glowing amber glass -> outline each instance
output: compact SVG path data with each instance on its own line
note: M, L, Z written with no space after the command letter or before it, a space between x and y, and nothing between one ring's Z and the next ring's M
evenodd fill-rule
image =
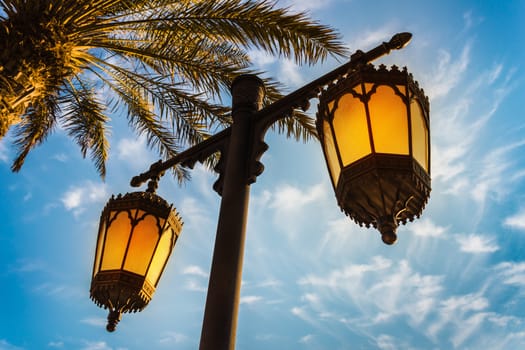
M345 94L339 99L337 108L334 114L333 124L336 140L341 157L343 167L344 167L371 153L371 148L368 129L365 107L359 98L353 97L352 94Z
M137 218L140 220L133 231L125 261L124 270L141 275L145 275L150 261L153 254L159 238L159 229L156 218L152 215L145 215L144 211L139 211Z
M171 252L173 245L174 234L171 228L168 228L162 235L158 244L157 248L146 277L151 284L156 287L160 276L162 272L166 262Z
M124 256L129 239L132 227L130 218L127 211L121 211L110 224L107 229L104 249L101 267L101 270L108 270L121 269ZM116 214L112 213L111 212L110 218Z
M102 249L104 244L106 225L105 219L100 222L99 232L97 242L95 260L94 264L93 275L95 275L100 269L100 264Z
M411 116L412 142L413 156L420 165L429 173L429 161L428 157L429 153L428 149L429 145L428 134L428 130L423 114L422 108L417 100L413 99L410 104Z
M334 186L337 186L340 174L341 169L335 147L331 128L329 123L325 120L323 123L324 149L331 176Z
M376 92L372 94L369 103L368 102L375 152L380 153L384 153L409 155L409 145L408 143L409 137L407 115L407 107L403 102L401 97L395 93L394 89L388 86L382 85L377 88ZM367 92L371 90L372 84L366 84ZM399 87L404 92L404 87Z

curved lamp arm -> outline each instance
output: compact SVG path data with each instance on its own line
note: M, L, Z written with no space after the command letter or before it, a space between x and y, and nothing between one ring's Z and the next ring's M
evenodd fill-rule
M255 164L249 181L254 182L256 177L262 172L263 167L259 160L268 147L263 140L267 129L278 120L292 115L294 109L300 108L305 112L309 107L309 100L318 96L323 87L345 76L359 66L370 62L390 53L390 51L404 48L412 38L412 33L402 32L394 35L391 39L366 52L359 50L352 54L350 61L300 88L260 110L255 115L254 135L258 138L259 143L252 151L252 158ZM178 164L192 168L197 161L202 162L211 155L217 152L221 152L221 158L225 157L225 152L227 148L231 133L231 126L165 161L160 160L150 166L149 170L134 177L130 180L131 187L138 187L148 180L152 180L152 186L156 186L156 182L165 171ZM214 186L215 190L220 193L220 178ZM222 171L217 169L220 174Z

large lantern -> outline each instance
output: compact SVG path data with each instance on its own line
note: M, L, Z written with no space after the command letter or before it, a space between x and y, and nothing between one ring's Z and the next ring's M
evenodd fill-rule
M407 70L400 70L394 66L389 70L382 64L378 69L369 64L356 69L327 88L320 98L317 119L317 128L339 206L346 214L360 225L373 226L379 230L385 243L392 244L397 240L396 231L398 224L419 217L428 199L430 191L430 152L429 101Z
M113 332L123 313L141 311L151 300L162 273L182 228L182 222L180 217L174 209L163 199L151 192L135 192L110 198L102 212L100 222L90 293L92 300L99 306L109 310L107 330Z

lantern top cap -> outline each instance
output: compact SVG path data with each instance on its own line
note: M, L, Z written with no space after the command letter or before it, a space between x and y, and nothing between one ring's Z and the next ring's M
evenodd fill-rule
M403 33L398 33L393 36L390 40L389 42L389 46L393 49L401 49L407 46L410 41L412 37L412 34L408 32L401 32Z

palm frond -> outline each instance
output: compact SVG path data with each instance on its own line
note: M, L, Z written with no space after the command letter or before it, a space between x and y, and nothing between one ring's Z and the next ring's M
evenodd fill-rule
M92 88L104 86L113 91L117 106L125 108L130 126L139 134L145 134L149 145L165 158L176 154L180 148L200 142L216 130L231 124L229 108L220 105L221 98L229 89L230 82L238 75L252 72L248 50L256 48L277 56L293 59L298 63L314 63L327 57L345 55L346 51L335 31L312 20L304 13L293 14L289 9L279 8L276 2L265 0L26 0L0 0L0 138L14 125L18 123L16 144L19 148L19 155L12 168L19 169L29 151L52 131L56 119L60 118L71 136L79 145L84 157L89 152L101 176L105 175L105 163L109 146L106 138L108 119L104 112L104 101L98 99ZM296 114L279 122L276 127L289 136L305 140L316 135L312 120L303 114ZM268 84L268 101L279 98L277 86ZM185 174L182 170L177 173L181 179Z
M46 139L53 130L55 126L59 107L54 96L48 96L37 103L36 103L27 110L21 121L17 126L15 130L14 144L18 149L17 155L11 167L12 171L17 172L21 169L29 152L35 147L45 141Z
M64 128L80 147L82 155L85 158L88 151L100 176L104 178L106 174L106 163L109 153L109 143L107 139L108 132L106 126L109 119L104 113L105 108L102 102L97 98L93 88L86 87L80 80L77 87L71 82L67 85L61 101L64 106L64 112L61 118Z

